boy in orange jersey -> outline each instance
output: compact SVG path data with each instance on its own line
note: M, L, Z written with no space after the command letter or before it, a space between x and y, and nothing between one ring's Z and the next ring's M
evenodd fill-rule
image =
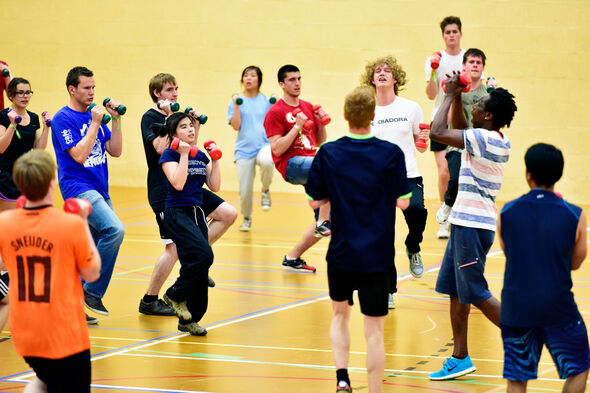
M88 282L99 278L101 261L87 224L88 209L83 203L78 215L65 213L53 207L53 195L56 185L55 175L56 165L48 152L35 149L21 156L15 163L13 171L14 181L19 190L27 199L25 208L6 211L0 215L0 270L7 269L11 278L9 291L10 307L10 326L16 350L34 370L37 375L25 389L25 393L40 392L90 392L90 341L85 318L82 286L79 276Z

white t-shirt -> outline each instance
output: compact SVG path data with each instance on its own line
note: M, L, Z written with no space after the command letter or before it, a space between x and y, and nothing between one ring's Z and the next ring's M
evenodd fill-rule
M376 106L374 119L371 123L371 134L379 138L393 143L399 146L404 153L407 175L408 178L412 178L421 177L416 164L415 143L414 136L420 132L419 123L423 122L423 113L421 108L417 103L401 97L396 97L392 104L385 106Z
M444 97L441 86L442 82L446 77L445 75L447 74L451 75L452 71L462 71L462 62L465 51L463 48L460 53L452 56L446 53L446 51L441 51L442 54L439 67L436 76L437 76L438 92L434 104L431 119L432 121L438 109L441 105ZM427 58L425 65L425 79L427 83L430 80L431 74L430 58Z

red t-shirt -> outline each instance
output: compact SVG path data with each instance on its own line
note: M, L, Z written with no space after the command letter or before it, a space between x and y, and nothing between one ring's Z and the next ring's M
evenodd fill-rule
M313 106L308 102L299 99L299 105L295 107L288 104L281 98L277 103L273 105L267 113L264 122L264 127L268 138L274 135L285 135L292 129L295 124L295 117L291 115L295 109L300 108L305 115L314 122L313 126L310 131L302 130L300 135L296 137L290 147L283 155L279 157L272 154L273 160L277 169L282 175L284 179L288 160L292 157L297 156L314 156L317 150L316 131L318 127L313 111Z
M4 97L5 83L5 79L1 74L0 76L0 110L3 109L4 109ZM1 63L5 65L9 65L5 62L0 60L0 64Z

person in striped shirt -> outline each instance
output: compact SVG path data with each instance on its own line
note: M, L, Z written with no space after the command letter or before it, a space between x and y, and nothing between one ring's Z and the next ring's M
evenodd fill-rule
M476 370L468 354L467 341L468 320L471 304L475 305L490 321L499 327L500 313L500 302L491 295L484 274L486 256L493 242L496 229L497 211L495 200L501 186L505 168L510 152L510 142L501 129L510 126L517 108L512 94L501 87L482 97L472 108L472 128L468 128L462 108L461 93L464 86L460 85L458 73L454 73L447 81L445 98L432 123L430 138L439 142L463 149L462 153L457 197L450 214L451 234L440 269L435 290L450 297L450 313L454 342L453 355L444 361L442 369L429 375L431 380L443 380L455 378ZM453 117L464 121L453 124L463 129L447 129L447 118L452 105Z

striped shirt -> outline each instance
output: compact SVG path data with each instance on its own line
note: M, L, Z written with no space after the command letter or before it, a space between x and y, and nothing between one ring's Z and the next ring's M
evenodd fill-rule
M502 133L479 128L477 129L465 129L463 133L465 148L462 152L461 165L459 177L459 184L457 198L451 212L449 220L451 224L474 228L479 228L494 231L496 230L497 210L495 199L501 187L505 166L509 159L510 143L507 137Z

